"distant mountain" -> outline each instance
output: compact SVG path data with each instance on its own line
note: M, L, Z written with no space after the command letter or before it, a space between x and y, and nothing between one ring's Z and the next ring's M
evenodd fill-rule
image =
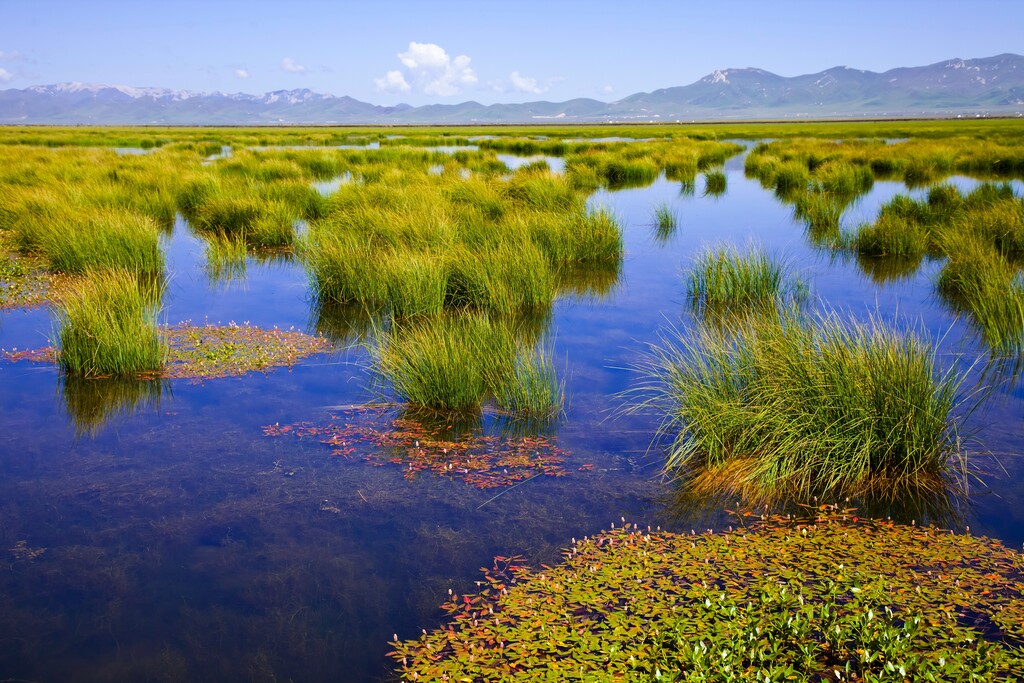
M819 73L787 78L756 68L717 70L692 84L636 94L608 103L582 98L567 101L485 105L472 101L451 105L438 104L415 107L404 104L386 107L304 89L268 92L263 95L204 93L168 89L70 83L0 91L0 124L151 124L184 125L492 123L730 120L891 116L1024 115L1024 57L1011 53L980 59L956 59L921 67L899 68L879 73L838 66Z

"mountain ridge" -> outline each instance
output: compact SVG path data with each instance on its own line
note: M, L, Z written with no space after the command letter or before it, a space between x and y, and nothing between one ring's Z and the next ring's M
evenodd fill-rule
M343 96L315 92L307 88L271 91L262 94L203 92L166 88L70 82L0 91L0 124L199 125L493 123L673 121L678 120L735 120L761 118L830 118L888 116L1022 115L1024 108L1024 56L1008 53L977 59L954 58L926 66L893 68L881 73L840 66L787 78L756 67L717 69L691 84L635 93L611 102L582 97L560 102L497 103L486 105L471 100L454 104L378 105Z

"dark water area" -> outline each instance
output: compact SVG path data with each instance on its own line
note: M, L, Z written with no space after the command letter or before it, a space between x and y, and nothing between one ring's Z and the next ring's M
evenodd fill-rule
M566 452L565 476L534 478L512 488L482 490L426 471L410 478L396 465L374 466L357 457L336 457L317 437L264 436L265 425L390 420L401 409L347 414L343 409L382 398L367 370L361 320L349 311L317 308L301 264L287 257L249 258L243 277L211 283L203 243L180 221L166 243L168 284L162 316L167 322L243 322L326 333L337 347L288 369L227 379L116 384L64 382L53 367L0 361L0 542L0 678L40 681L234 680L380 680L388 677L387 642L439 626L448 590L467 593L495 555L523 555L529 563L553 563L570 541L623 521L685 530L725 524L720 504L683 504L660 474L661 453L651 446L656 416L621 414L619 394L636 380L629 368L667 324L685 329L694 323L687 309L684 271L705 245L756 243L783 257L809 284L814 305L865 320L873 316L922 330L937 340L940 359L971 368L965 392L986 385L965 425L968 450L984 473L950 520L1018 548L1024 540L1024 390L1015 369L985 365L986 352L969 324L947 308L933 291L939 263L927 263L907 277L887 280L862 264L813 248L791 208L743 174L741 157L726 163L727 190L717 197L706 193L702 176L692 188L662 179L647 187L596 193L589 202L615 212L624 226L626 254L619 277L606 291L567 295L557 301L547 329L568 400L565 419L540 431ZM50 313L44 309L0 315L0 347L41 347L54 332ZM902 184L880 182L851 208L843 222L870 220ZM486 411L475 424L454 427L498 436L511 426ZM655 228L654 207L665 203L678 214L678 227L666 233ZM892 509L887 513L912 517L913 510Z

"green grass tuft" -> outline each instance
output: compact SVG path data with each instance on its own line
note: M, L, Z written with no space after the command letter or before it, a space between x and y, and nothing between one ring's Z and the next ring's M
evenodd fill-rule
M160 370L167 356L167 346L157 326L158 294L151 285L141 283L132 272L124 270L108 270L93 275L76 292L61 303L58 311L59 327L59 365L69 374L87 377L116 376L126 377Z
M891 482L927 482L962 463L954 411L962 378L952 371L940 372L932 346L914 335L901 333L880 323L843 322L832 316L808 320L793 315L750 319L730 336L703 327L689 337L675 331L664 333L660 344L652 346L643 369L651 395L640 405L655 406L664 414L663 433L672 437L665 469L719 483L724 488L762 501L789 494L805 500L814 495L853 495Z
M751 248L745 253L741 253L734 245L708 249L696 257L694 264L687 276L688 296L692 307L699 312L712 313L741 312L745 310L763 311L774 308L788 301L798 303L804 298L805 288L799 279L788 273L784 265L756 248Z

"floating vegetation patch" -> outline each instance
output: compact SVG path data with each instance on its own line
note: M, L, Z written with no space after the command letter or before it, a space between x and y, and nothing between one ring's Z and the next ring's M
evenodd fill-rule
M196 325L186 322L166 329L165 333L170 349L167 363L161 375L168 378L197 378L202 379L242 375L253 371L266 371L274 367L286 366L290 367L303 358L331 350L332 346L327 339L292 330L264 329L247 324L208 325Z
M497 557L476 595L452 595L444 606L452 621L415 639L392 642L402 680L773 681L971 681L1012 680L1024 668L1024 560L1020 554L986 538L870 520L824 506L815 519L737 517L745 524L729 532L685 535L626 526L573 542L560 565L531 570L518 558Z
M48 272L45 268L42 259L15 254L7 233L0 231L0 310L19 308L32 308L48 304L68 289L72 281L70 276Z
M263 435L272 437L289 436L317 439L331 448L332 455L354 459L358 458L377 466L398 465L410 480L424 472L459 480L480 489L504 488L541 476L564 476L567 453L546 436L493 433L479 422L467 429L457 429L451 425L429 425L409 415L396 415L390 407L369 406L342 410L324 425L303 422L286 425L275 424L263 427ZM588 471L592 466L582 465L580 471Z
M300 360L314 354L330 351L333 345L324 337L310 335L293 330L264 329L247 324L209 325L194 325L189 321L177 325L159 328L169 347L165 364L161 370L137 375L143 378L169 378L206 379L236 376L258 371L266 372L275 367L292 366ZM58 351L52 347L40 349L3 351L3 356L6 360L56 363Z

